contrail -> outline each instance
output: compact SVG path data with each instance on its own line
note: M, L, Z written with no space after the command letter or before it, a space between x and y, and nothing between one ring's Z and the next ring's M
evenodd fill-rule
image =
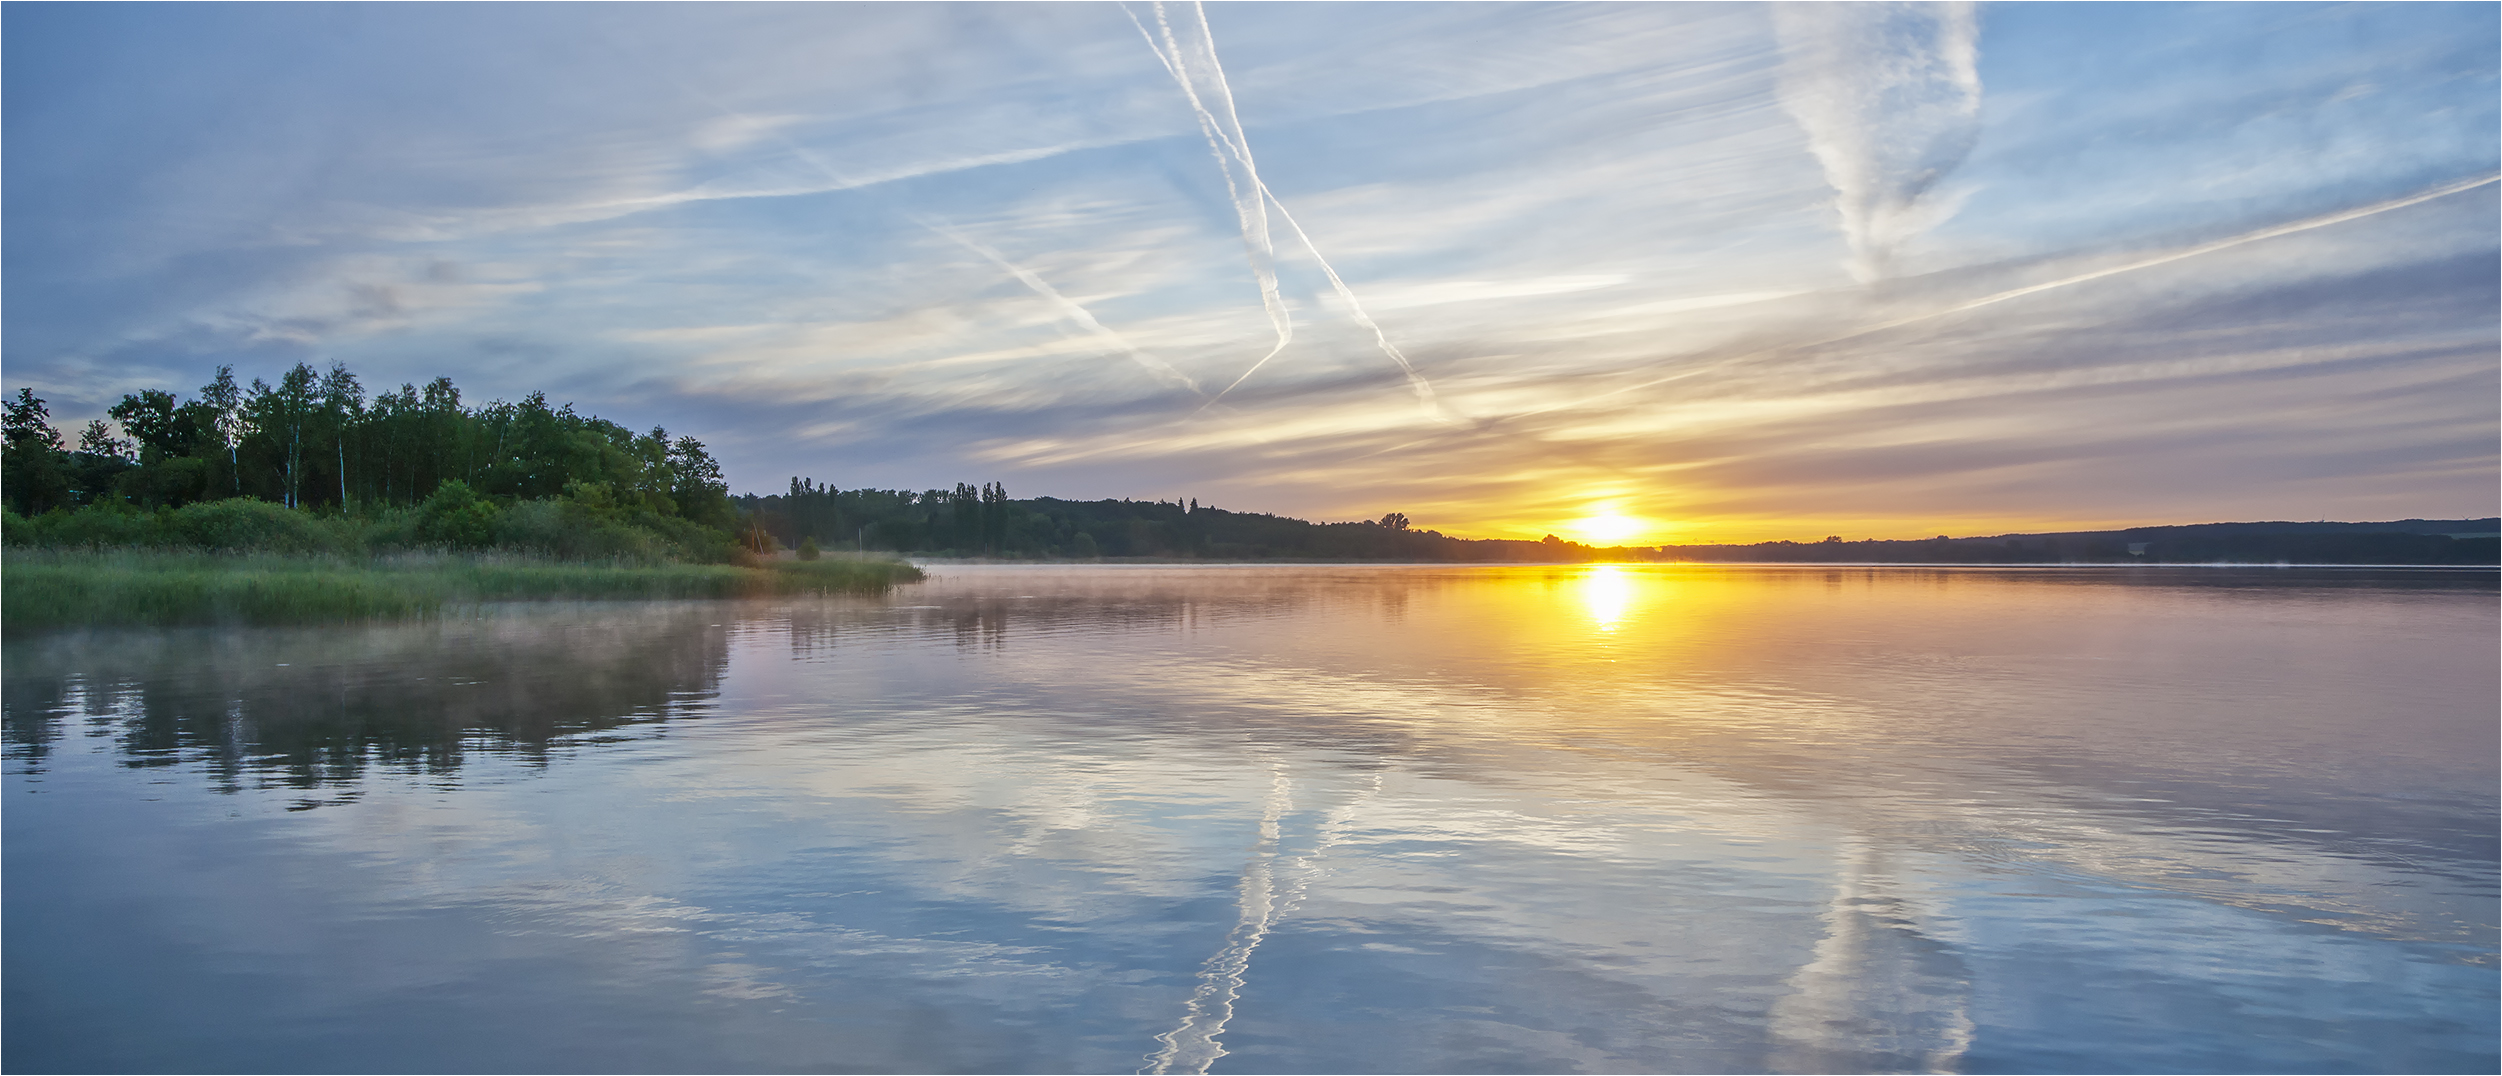
M1277 337L1275 346L1240 377L1217 394L1218 399L1280 352L1291 342L1293 323L1279 290L1273 240L1267 224L1265 189L1259 181L1228 92L1224 97L1225 118L1233 124L1228 132L1199 96L1180 57L1183 53L1159 2L1153 5L1164 40L1158 40L1124 3L1122 8L1188 98L1203 134L1216 157L1238 217L1247 257L1260 289L1263 304ZM1212 36L1209 40L1209 59L1213 63ZM1245 174L1238 180L1237 167Z
M1054 304L1062 314L1121 351L1149 371L1175 380L1195 394L1206 396L1204 390L1185 373L1140 349L1118 333L1104 326L1083 306L1067 298L1033 272L1011 262L998 252L961 234L950 227L915 217L914 222L988 260L1013 276L1037 294Z
M1920 321L1959 313L2036 293L2191 258L2245 244L2333 225L2414 205L2497 182L2502 173L2462 180L2404 197L2278 225L2081 274L1992 294L1957 305L1864 328L1806 346L1840 341Z
M2490 174L2445 184L2407 196L2285 223L2058 279L1994 293L1968 301L1858 328L1820 339L1758 350L1574 401L1507 416L1516 419L1584 405L1629 392L1695 376L1785 351L1823 346L1960 313L2038 293L2188 259L2255 242L2339 224L2411 206L2502 181L2502 174Z
M1059 292L1034 273L1015 264L996 251L968 239L951 228L907 212L906 219L981 256L1007 272L1034 293L1051 303L1060 313L1151 372L1177 381L1195 394L1206 398L1206 392L1186 374L1145 352L1104 325L1082 306ZM795 157L814 168L840 188L859 186L852 178L777 128L767 128L771 136ZM745 121L748 117L663 71L677 89L729 117Z
M1246 245L1268 256L1268 265L1255 255L1254 270L1260 275L1264 304L1270 304L1271 321L1279 326L1279 344L1209 401L1212 405L1277 354L1290 338L1290 325L1277 294L1273 264L1273 248L1261 203L1272 205L1325 274L1339 298L1346 303L1355 320L1374 334L1378 347L1402 370L1420 403L1431 415L1446 418L1430 385L1379 326L1285 206L1258 176L1201 5L1195 0L1188 5L1193 16L1191 48L1185 51L1161 0L1152 4L1163 40L1159 41L1124 3L1123 8L1188 98L1234 195L1239 216L1244 222ZM1213 111L1193 82L1203 77L1223 116ZM1239 186L1233 172L1238 164L1243 174Z

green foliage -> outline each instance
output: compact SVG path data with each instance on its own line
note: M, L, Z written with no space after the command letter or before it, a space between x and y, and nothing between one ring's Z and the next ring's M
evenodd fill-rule
M357 543L340 521L323 519L266 502L246 499L229 499L192 504L165 514L164 544L218 551L250 551L274 553L337 553L349 551ZM90 509L80 515L109 510Z
M139 506L181 506L214 496L212 481L221 468L220 461L188 456L159 456L152 460L123 472L114 481L107 500ZM143 456L151 450L143 445Z
M424 543L464 549L484 548L495 543L501 511L491 502L482 500L461 480L450 480L439 486L418 508L416 535Z
M821 558L822 552L815 538L811 536L803 539L796 552L797 558L802 561L814 562Z
M74 548L166 544L170 519L158 513L145 513L113 506L98 506L78 511L56 509L30 520L12 520L11 544L21 541L48 546Z
M276 379L239 386L230 367L220 367L189 403L161 389L131 393L109 410L130 439L91 422L77 452L65 451L45 403L29 389L7 404L8 448L0 481L14 515L6 541L19 547L204 549L361 554L410 549L506 550L547 557L654 565L679 561L727 565L743 555L733 536L751 529L730 498L719 466L700 441L655 428L645 435L549 402L543 393L469 409L448 377L368 397L357 377L338 363L324 373L300 363Z
M4 497L8 508L28 516L72 503L68 454L57 431L50 424L48 405L30 389L22 388L15 399L0 403L0 433L6 437L0 444L0 497Z
M317 517L260 501L228 499L148 512L110 503L74 510L58 509L30 518L9 515L6 540L11 546L62 549L133 547L281 553L342 553L360 548L364 541L358 521Z
M732 534L742 525L719 465L700 441L656 428L643 435L533 393L516 402L467 407L448 377L369 395L357 376L338 363L323 372L299 363L276 379L238 386L231 367L221 367L191 402L159 389L130 393L109 410L129 441L98 424L76 453L65 451L42 400L26 389L8 406L9 450L1 479L11 507L23 514L108 500L154 509L225 497L249 497L298 508L359 512L421 506L447 482L458 481L497 507L567 495L576 484L604 486L615 515L606 522L640 526L640 513L685 520ZM440 541L475 540L479 519L464 525L435 519Z

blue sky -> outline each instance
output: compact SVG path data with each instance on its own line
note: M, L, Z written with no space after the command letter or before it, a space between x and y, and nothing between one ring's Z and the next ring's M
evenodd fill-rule
M2497 511L2497 7L2486 5L1209 5L13 5L5 20L4 385L35 387L72 428L137 388L196 389L224 361L247 377L343 360L374 388L450 374L474 402L542 389L591 413L704 438L741 490L774 491L799 474L842 486L921 487L999 480L1021 495L1167 497L1333 520L1398 511L1455 534L1529 537L1627 516L1646 540L1917 536L2133 523L2480 515Z

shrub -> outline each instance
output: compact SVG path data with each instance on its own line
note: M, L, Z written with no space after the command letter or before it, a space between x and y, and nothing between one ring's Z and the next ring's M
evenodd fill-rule
M814 537L810 536L803 539L797 550L798 559L804 561L815 561L821 558L821 551Z
M673 559L673 550L669 541L647 529L605 518L571 498L523 501L502 512L494 539L500 547L573 560L621 560L642 563L661 563Z
M276 552L283 553L342 553L354 546L345 527L281 505L248 498L233 498L186 505L165 515L164 539L170 544L188 545L207 550Z
M500 510L491 502L480 499L466 483L459 480L444 481L418 508L417 535L421 541L459 548L485 548L496 540Z

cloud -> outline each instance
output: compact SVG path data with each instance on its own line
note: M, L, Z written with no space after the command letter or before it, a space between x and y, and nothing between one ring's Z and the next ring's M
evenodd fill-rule
M1166 7L1170 32L1110 7L631 8L593 29L572 9L375 8L371 28L315 47L295 8L185 8L180 33L74 8L37 20L11 9L8 79L7 379L49 393L73 426L126 390L195 387L222 360L253 376L337 357L378 385L450 373L476 399L546 389L592 413L706 439L744 491L801 473L843 485L922 486L1007 477L1024 493L1104 497L1173 490L1288 514L1354 519L1395 507L1443 530L1539 534L1604 492L1636 514L1733 532L1787 518L1816 533L1872 533L1889 503L1909 533L1933 520L2246 504L2307 519L2414 495L2418 514L2491 510L2457 432L2491 420L2472 355L2493 338L2493 186L2396 203L2497 169L2493 63L2485 8L2326 8L1993 9L1985 50L1964 8L1728 9L1687 5L1265 7ZM2304 486L2273 458L2315 468L2323 503L2296 505ZM1184 382L1233 391L1204 412ZM1452 417L1416 407L1414 373Z
M1980 135L1981 88L1977 67L1978 25L1970 3L1791 3L1774 4L1773 19L1782 47L1780 102L1802 127L1835 192L1841 225L1851 250L1850 271L1864 283L1885 277L1904 244L1954 212L1955 203L1937 190L1941 180L1967 157Z

